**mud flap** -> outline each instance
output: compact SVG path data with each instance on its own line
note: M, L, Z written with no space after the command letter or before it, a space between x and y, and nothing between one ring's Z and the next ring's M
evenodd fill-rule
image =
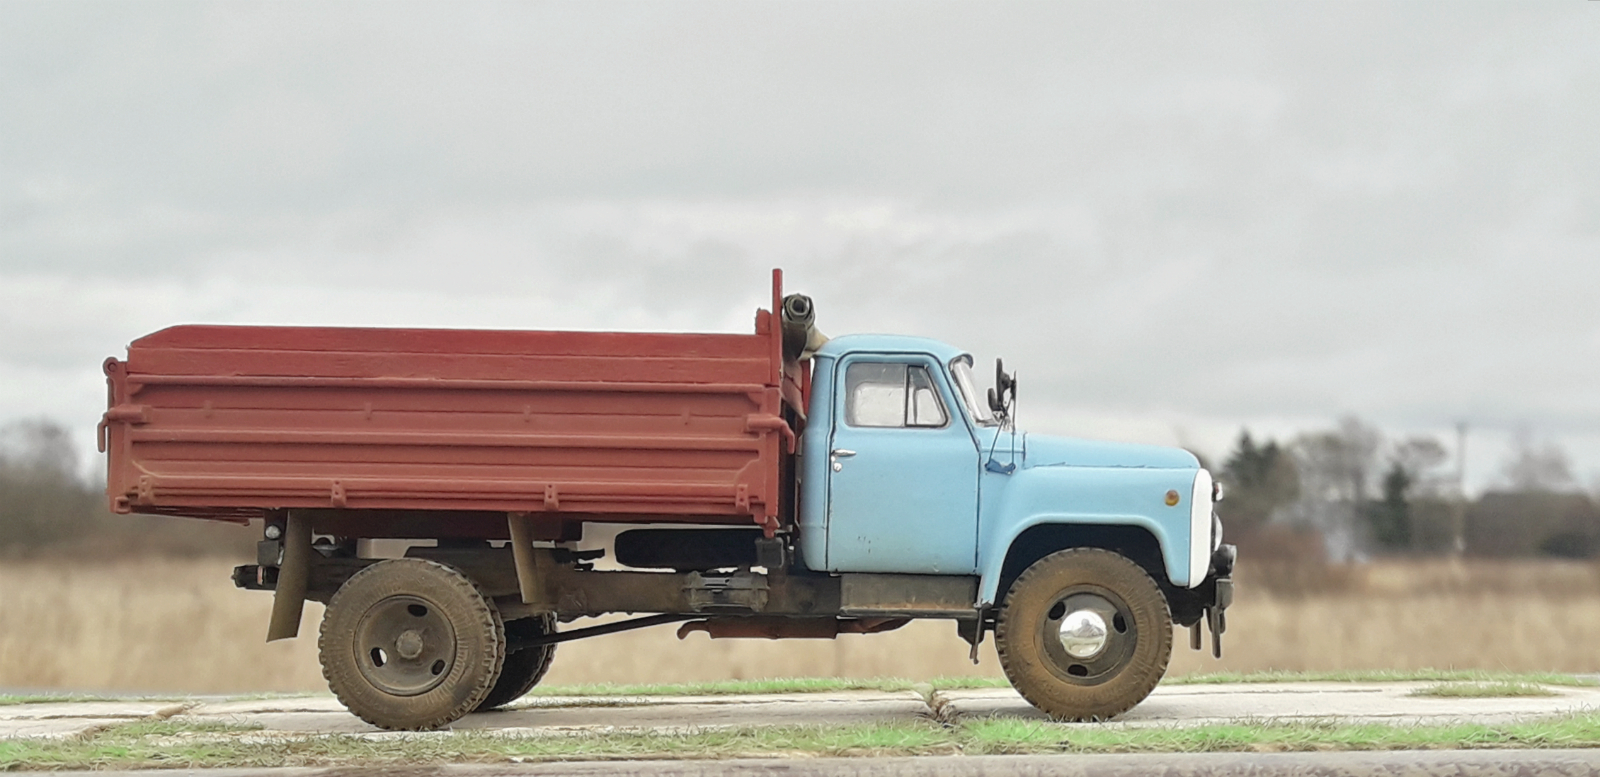
M267 638L267 642L297 637L303 610L310 569L312 527L309 518L289 512L283 538L284 544L283 558L278 573L275 594Z
M509 513L508 518L508 529L521 600L525 604L532 604L542 600L542 579L538 564L538 555L534 552L532 519L525 513Z

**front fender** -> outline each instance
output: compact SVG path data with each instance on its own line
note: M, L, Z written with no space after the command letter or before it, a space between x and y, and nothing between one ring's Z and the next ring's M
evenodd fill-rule
M1046 524L1135 526L1150 532L1159 546L1167 580L1175 587L1189 588L1205 577L1204 562L1195 575L1192 549L1197 541L1209 552L1210 532L1210 475L1199 468L1098 467L1061 465L1024 468L1011 475L991 474L985 478L984 487L1001 491L994 499L985 498L979 529L979 606L995 604L1007 555L1017 538L1031 528ZM1203 530L1196 530L1195 499L1204 499L1206 520ZM1205 493L1197 497L1203 484Z

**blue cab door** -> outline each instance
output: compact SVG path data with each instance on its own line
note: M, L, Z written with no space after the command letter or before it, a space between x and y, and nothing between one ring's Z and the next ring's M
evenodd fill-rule
M953 398L942 366L929 357L859 354L846 359L835 372L834 421L829 456L828 568L837 572L972 574L976 572L977 493L979 474L977 446Z

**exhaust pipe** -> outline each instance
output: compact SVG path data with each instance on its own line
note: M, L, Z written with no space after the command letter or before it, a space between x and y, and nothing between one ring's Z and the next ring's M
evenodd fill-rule
M784 358L790 360L801 360L808 359L830 339L815 328L815 307L810 297L802 294L789 294L782 301L781 320Z

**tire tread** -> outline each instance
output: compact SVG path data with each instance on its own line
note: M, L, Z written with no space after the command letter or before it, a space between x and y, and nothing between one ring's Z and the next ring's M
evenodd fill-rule
M1073 548L1049 554L1026 569L1013 583L997 615L995 630L997 651L1003 669L1014 688L1033 706L1060 720L1095 721L1110 719L1127 711L1143 701L1160 681L1170 662L1172 631L1169 606L1156 583L1145 570L1122 555L1099 548ZM1089 704L1069 698L1073 691L1098 690L1115 682L1115 678L1102 686L1075 686L1059 683L1053 685L1034 681L1029 650L1014 644L1010 632L1014 621L1019 615L1011 605L1016 601L1011 593L1029 591L1035 586L1048 584L1047 579L1075 566L1084 567L1104 566L1112 575L1126 574L1139 595L1148 599L1152 594L1159 603L1159 614L1154 629L1157 645L1154 655L1141 657L1137 648L1133 660L1117 677L1134 676L1141 678L1119 696ZM1129 607L1140 606L1130 600ZM1118 592L1129 599L1128 592ZM1102 696L1091 692L1084 695Z
M501 675L489 693L477 706L476 711L485 711L501 707L522 697L535 687L548 671L553 661L556 644L526 649L517 653L506 653ZM541 631L546 634L555 633L555 619L552 613L534 617L543 620ZM533 652L539 654L538 660L530 666L524 667L513 659L525 652ZM522 673L520 679L514 675L517 671Z
M440 728L475 710L498 681L506 643L503 622L495 604L472 579L453 567L430 560L404 558L384 560L368 566L349 578L329 601L318 634L319 659L324 677L335 696L348 710L364 721L380 728L395 730L431 730ZM387 576L399 578L409 574L423 575L443 584L468 600L471 608L467 625L477 625L481 630L473 636L494 648L483 651L476 671L481 680L463 700L444 710L427 710L422 704L407 704L411 700L423 697L395 697L394 707L413 707L393 716L370 709L352 690L366 683L354 666L330 660L335 651L347 649L354 637L335 616L343 601L365 586L382 584L371 579ZM464 637L458 630L458 640ZM329 633L336 628L340 633Z

